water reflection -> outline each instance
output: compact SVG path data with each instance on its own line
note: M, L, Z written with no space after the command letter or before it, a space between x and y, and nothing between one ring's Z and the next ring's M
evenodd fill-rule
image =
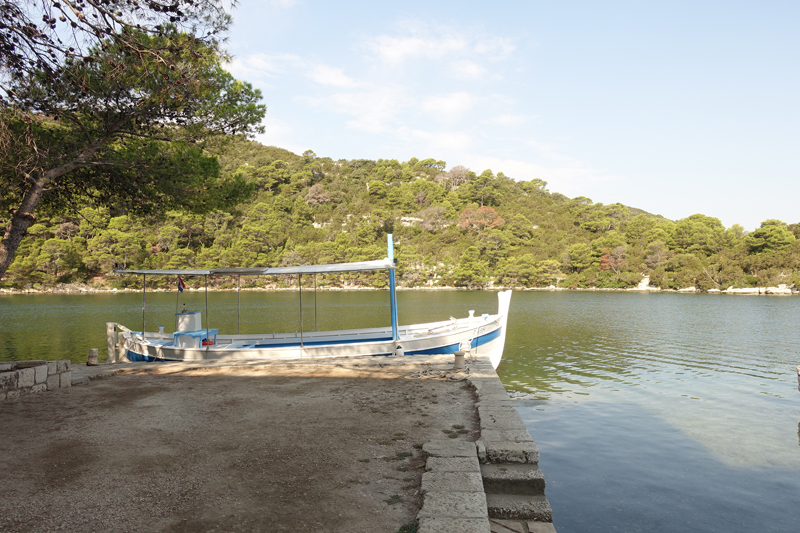
M794 436L787 433L783 414L796 407L794 379L786 370L795 366L793 348L800 339L792 325L798 322L797 302L792 298L714 298L698 295L591 293L523 293L514 296L509 340L500 373L508 389L518 396L553 402L633 402L707 448L719 460L730 465L777 465L800 469L800 459L793 444Z
M800 399L795 378L798 361L800 300L795 297L749 297L667 294L518 292L513 295L506 349L499 373L508 391L521 400L520 411L542 452L542 464L559 531L723 531L732 530L793 531L800 484ZM84 295L0 296L0 360L41 358L84 360L89 347L105 347L105 321L120 321L133 327L141 321L141 295ZM497 310L495 292L426 292L400 292L400 323L420 322ZM386 292L318 293L319 329L389 324ZM241 333L299 330L298 293L257 293L242 293ZM211 294L211 325L229 333L236 330L236 293ZM169 324L175 305L175 294L148 295L147 324ZM313 299L304 295L303 323L314 324ZM190 293L181 299L199 310L205 307L202 293Z
M542 451L540 465L547 478L547 496L552 505L556 529L561 533L624 531L629 532L693 532L762 531L785 532L796 531L796 496L798 492L797 472L786 468L733 466L718 460L704 447L638 405L621 400L617 402L546 403L523 401L518 409Z

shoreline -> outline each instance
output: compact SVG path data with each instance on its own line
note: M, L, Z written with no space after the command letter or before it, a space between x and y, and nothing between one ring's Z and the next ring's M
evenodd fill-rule
M449 286L431 287L405 287L397 286L396 291L496 291L511 290L522 292L535 292L539 291L558 292L638 292L643 293L718 294L786 296L798 295L800 292L778 287L756 287L702 290L692 287L680 289L662 289L657 287L643 288L638 287L624 288L598 288L592 287L582 288L546 287L514 287L496 286L480 288L453 287ZM96 294L141 293L141 288L108 289L78 285L65 288L53 287L38 289L12 289L0 288L0 295L47 294L83 294L92 295ZM342 287L322 286L315 289L319 291L385 291L387 288L361 287ZM299 287L244 287L238 290L245 292L278 292L297 291ZM237 292L236 288L216 288L209 287L208 292ZM153 288L146 291L150 293L171 293L176 289ZM205 292L203 288L197 289L186 287L185 292Z

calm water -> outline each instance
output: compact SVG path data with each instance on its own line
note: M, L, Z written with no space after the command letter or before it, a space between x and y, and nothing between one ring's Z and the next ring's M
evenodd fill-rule
M657 531L662 532L797 531L800 518L800 400L795 369L800 360L800 298L788 297L571 292L514 293L504 360L498 371L507 389L519 398L518 409L542 452L541 466L548 480L547 491L558 532ZM133 294L108 295L24 295L0 297L0 360L69 358L84 363L89 347L105 347L105 321L119 321L134 329L141 329L141 296ZM317 295L319 329L389 325L386 292L322 292ZM465 315L468 309L494 313L497 299L492 292L400 292L399 298L401 324ZM246 333L300 330L297 293L246 292L241 294L240 331ZM225 333L237 331L237 293L209 293L211 325ZM173 330L176 295L159 293L147 295L147 330L160 323ZM314 329L313 292L303 293L304 329ZM203 293L184 293L180 300L193 310L205 310Z

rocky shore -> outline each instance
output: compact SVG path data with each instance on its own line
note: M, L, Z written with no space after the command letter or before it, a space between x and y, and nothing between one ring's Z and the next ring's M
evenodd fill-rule
M626 291L678 293L696 293L701 292L721 294L758 295L796 295L800 293L794 285L783 284L767 287L750 287L738 288L730 287L723 289L712 288L705 291L692 286L679 289L662 289L656 286L649 285L649 278L645 278L637 287L625 288L566 288L553 286L545 287L527 288L496 286L487 287L486 290L545 291ZM37 286L21 289L0 288L0 294L95 294L132 293L141 292L141 288L125 288L121 289L82 284L61 284L51 287ZM452 291L475 290L470 288L444 286L438 287L404 287L398 286L397 291ZM358 290L373 291L386 289L358 286L321 286L316 290L325 291L347 291ZM297 287L274 286L264 287L242 287L240 291L298 291ZM148 292L173 292L175 288L148 288ZM236 291L236 288L216 288L209 287L209 292L222 291ZM198 292L204 289L186 287L188 292Z

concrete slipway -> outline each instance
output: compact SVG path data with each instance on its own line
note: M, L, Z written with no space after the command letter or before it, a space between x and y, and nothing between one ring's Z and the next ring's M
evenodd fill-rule
M537 465L540 454L487 358L468 356L466 371L454 372L451 355L268 362L130 363L94 366L72 365L72 387L0 401L0 530L7 531L279 531L384 532L411 531L416 519L419 533L479 532L554 533L551 510L544 493L545 480Z

